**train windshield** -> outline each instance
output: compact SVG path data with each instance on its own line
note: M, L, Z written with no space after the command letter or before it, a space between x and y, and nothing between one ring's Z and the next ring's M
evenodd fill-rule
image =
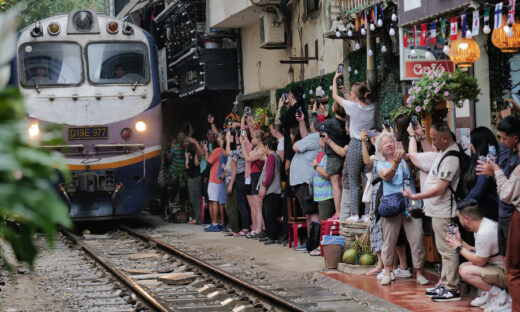
M20 50L21 84L26 87L36 87L48 85L76 85L82 82L83 76L81 52L81 48L77 43L55 42L40 42L38 43L28 43L21 46Z
M120 42L114 43L102 42L104 43L92 43L87 46L88 74L89 79L92 83L101 84L136 84L147 83L150 78L147 47L145 44L137 42L127 43Z

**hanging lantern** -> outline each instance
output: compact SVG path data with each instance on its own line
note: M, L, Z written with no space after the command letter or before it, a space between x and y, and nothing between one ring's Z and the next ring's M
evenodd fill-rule
M480 50L478 45L475 39L462 38L461 33L459 32L457 40L453 41L450 50L449 56L451 61L459 67L470 67L476 61L480 58Z
M508 25L507 18L505 15L502 20L501 28L494 28L492 35L492 41L493 45L499 49L504 53L513 53L517 51L520 47L520 24L517 20L513 25Z

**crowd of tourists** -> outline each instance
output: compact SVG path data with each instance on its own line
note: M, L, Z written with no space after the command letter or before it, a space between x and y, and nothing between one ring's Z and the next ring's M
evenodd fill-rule
M410 278L414 275L417 283L423 285L432 283L423 274L425 259L424 232L433 233L434 242L441 259L441 274L439 282L426 289L426 296L437 302L461 300L460 287L462 281L478 290L478 296L470 303L487 311L520 311L520 120L502 111L496 133L485 127L475 128L471 133L471 151L463 151L446 122L434 123L430 129L423 129L417 116L402 115L395 118L393 128L386 118L380 130L376 123L376 106L371 102L367 86L362 83L353 84L348 92L337 84L338 73L333 81L331 115L323 102L315 101L311 112L304 103L304 91L295 85L289 93L280 96L276 118L267 131L257 129L250 111L246 109L240 123L233 123L223 132L215 126L213 115L208 117L209 128L204 143L191 138L185 155L177 150L177 165L184 165L187 169L190 197L193 209L192 223L201 224L200 209L201 193L208 197L211 222L204 230L208 232L225 232L226 236L256 239L265 244L286 243L288 235L287 208L288 198L296 198L307 221L307 236L313 224L325 220L342 220L369 223L371 251L378 254L378 264L368 274L376 275L381 285L389 285L397 278ZM410 267L407 261L407 242L412 261ZM311 255L320 255L320 249L309 250ZM304 242L297 249L307 249Z

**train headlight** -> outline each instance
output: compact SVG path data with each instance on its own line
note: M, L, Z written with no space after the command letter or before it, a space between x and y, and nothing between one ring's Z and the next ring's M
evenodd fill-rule
M60 30L60 28L59 24L55 23L51 23L48 27L48 31L50 35L54 35L54 36L59 34Z
M120 135L121 133L121 137L125 140L128 140L132 135L133 134L131 129L129 128L124 128L123 130L122 128Z
M112 34L116 34L118 32L119 28L119 26L117 22L113 21L107 24L107 31Z
M142 132L146 130L146 126L145 122L141 121L139 121L135 124L135 128L138 132Z
M39 127L37 123L33 123L35 124L31 124L28 129L29 137L32 139L39 137L40 131Z
M75 13L73 17L73 23L76 29L80 31L88 31L92 28L93 24L93 17L91 13L87 11L80 11L76 13Z

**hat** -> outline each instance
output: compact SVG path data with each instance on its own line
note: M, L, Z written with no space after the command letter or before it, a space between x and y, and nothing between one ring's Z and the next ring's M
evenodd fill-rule
M317 115L317 118L320 123L324 121L325 121L326 117L323 115Z

